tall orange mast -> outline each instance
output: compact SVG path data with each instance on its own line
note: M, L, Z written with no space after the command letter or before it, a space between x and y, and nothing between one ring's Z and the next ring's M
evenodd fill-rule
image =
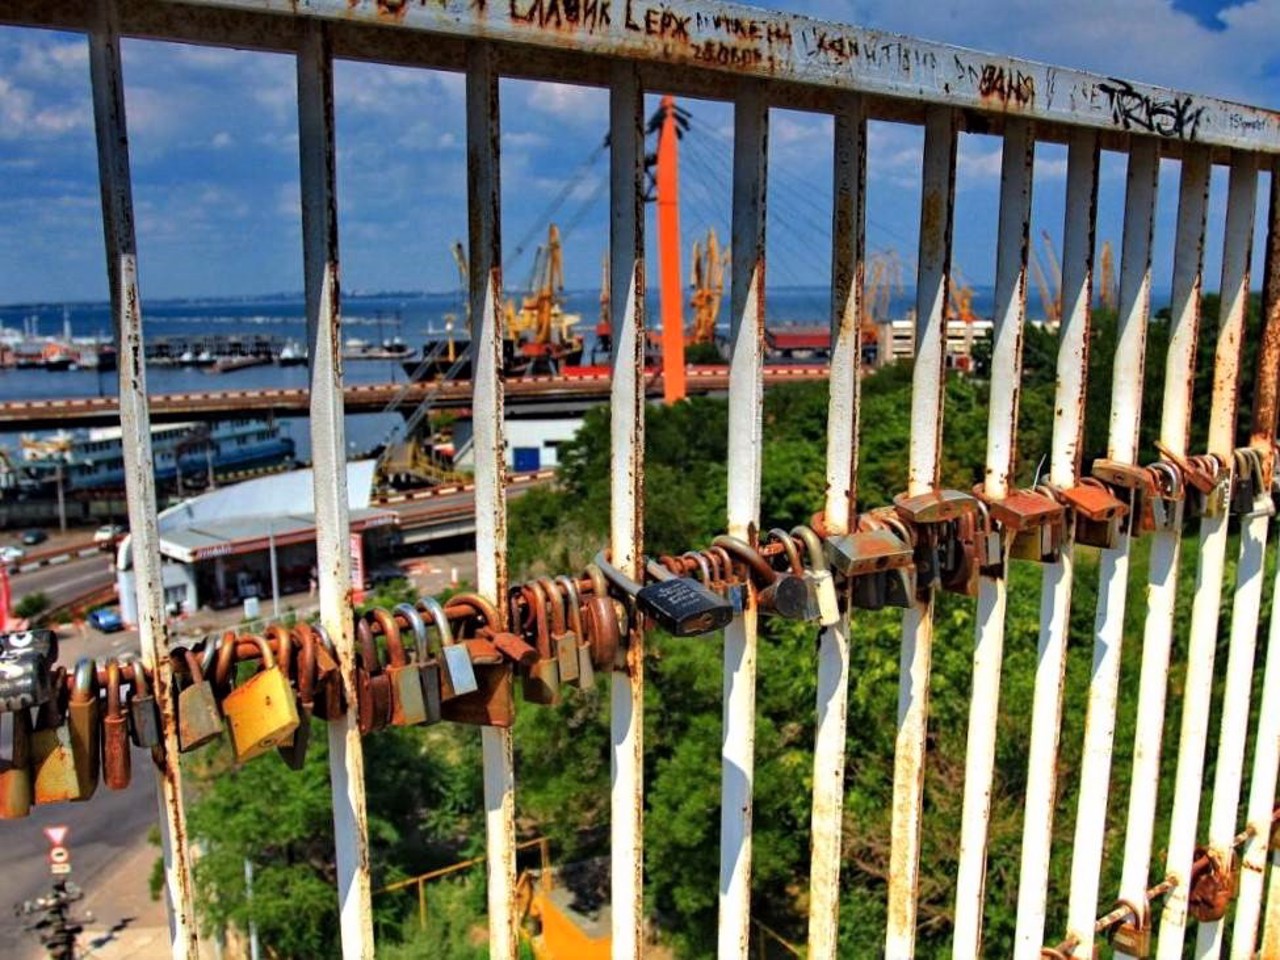
M683 294L680 270L680 230L679 226L677 128L675 99L666 95L661 102L663 117L657 148L657 217L659 252L664 402L670 405L686 397L682 299Z

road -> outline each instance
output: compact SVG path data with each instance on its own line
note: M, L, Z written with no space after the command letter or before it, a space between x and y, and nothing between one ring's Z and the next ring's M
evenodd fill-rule
M71 560L64 563L11 574L11 589L15 605L23 596L41 591L48 597L51 605L74 599L112 582L114 575L109 554L103 553Z

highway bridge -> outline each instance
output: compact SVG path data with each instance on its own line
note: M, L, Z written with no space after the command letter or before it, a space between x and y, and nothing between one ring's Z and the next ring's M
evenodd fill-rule
M149 398L152 422L178 422L221 419L246 413L277 417L310 415L310 393L304 388L211 391L155 395ZM511 410L569 413L609 401L610 377L607 371L515 378L505 381L506 407ZM0 405L0 432L8 431L112 425L119 422L118 403L115 396L4 401ZM463 409L471 407L472 390L470 381L431 382L407 384L397 383L350 385L345 388L345 406L347 413L378 413L395 404L407 414L434 393L433 406L442 409ZM728 389L728 367L694 366L687 367L687 391L691 396L724 393ZM825 365L781 365L764 367L765 387L785 382L828 379L830 369ZM656 372L646 377L646 395L661 398L664 378Z

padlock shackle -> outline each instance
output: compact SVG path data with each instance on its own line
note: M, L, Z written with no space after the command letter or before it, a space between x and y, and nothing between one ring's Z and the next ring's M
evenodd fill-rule
M392 615L397 618L397 626L410 628L414 636L415 653L420 663L424 662L429 656L428 641L428 632L425 622L415 607L408 603L400 603L393 608Z
M747 568L759 588L769 587L777 578L777 573L765 558L761 556L749 543L734 536L722 533L713 539L713 547L721 548L740 561Z
M583 626L581 618L581 612L582 600L576 583L572 577L563 575L555 577L555 581L564 591L569 627L581 643L583 637Z
M375 626L384 638L389 666L402 667L408 665L408 659L402 641L399 628L393 615L385 609L380 607L373 607L364 614L364 619L370 626L370 631Z
M799 539L804 545L809 558L809 567L815 571L829 571L829 566L822 543L821 539L813 528L807 525L799 524L792 528L789 536Z
M768 543L776 542L780 544L786 557L791 573L797 576L802 576L804 571L799 552L794 539L784 529L776 527L768 531Z
M107 660L106 667L107 680L106 685L106 716L110 718L123 718L121 695L121 666L117 659L113 657Z
M288 629L280 624L270 624L265 631L265 635L268 641L274 641L277 659L280 668L288 675L292 666L292 638Z
M217 642L218 646L217 657L215 669L215 683L220 687L226 687L231 681L234 670L237 637L234 631L229 630L224 632Z
M535 638L535 644L540 660L552 659L552 654L547 604L542 591L536 583L522 585L517 588L526 605L526 609L532 612L532 627Z
M364 668L370 677L380 675L382 665L377 653L377 648L369 622L362 617L358 617L355 623L356 631L357 656L361 661Z
M454 644L455 640L450 621L445 608L435 597L425 596L418 601L418 609L428 614L436 630L440 646L439 655L443 657L443 648ZM429 636L427 650L430 651Z
M314 702L317 677L316 640L310 630L296 630L292 633L300 648L296 666L296 679L298 698L309 707Z
M593 557L593 564L607 581L628 597L634 599L643 586L624 574L610 562L606 554L606 550L602 549ZM674 579L674 575L658 566L662 573L657 579ZM607 596L607 592L600 594L598 582L596 589L598 595ZM651 562L646 559L645 565L647 571Z
M681 555L682 559L686 558L692 561L696 565L702 584L709 587L712 580L710 566L708 560L704 555L696 551L688 551Z
M656 581L663 581L679 579L679 575L664 564L657 560L651 557L646 557L644 566L646 574Z
M608 595L608 588L606 580L602 571L596 564L592 563L586 566L584 570L584 574L591 582L593 595L604 597Z
M450 597L445 605L446 609L458 606L464 606L469 608L467 615L475 616L482 620L484 624L494 629L499 629L502 618L496 606L486 598L476 593L459 593Z
M565 612L565 598L552 579L547 576L541 576L536 579L535 583L543 594L548 614L551 633L557 635L566 632L567 622Z
M729 554L723 547L713 545L705 549L704 554L715 564L717 580L726 583L734 578L733 564Z

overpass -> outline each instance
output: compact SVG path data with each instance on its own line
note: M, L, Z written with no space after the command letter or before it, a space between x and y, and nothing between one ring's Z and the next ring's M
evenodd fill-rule
M306 388L272 388L163 394L149 397L152 422L215 420L246 413L277 417L310 415L310 394ZM582 373L525 377L505 381L504 390L507 409L531 412L578 413L588 407L609 401L611 376L606 372L594 370ZM5 401L0 404L0 430L26 430L113 425L119 423L119 408L116 396ZM379 413L396 403L401 410L411 411L431 395L434 408L463 409L472 406L471 381L425 382L409 384L392 383L351 385L344 387L346 413ZM687 392L693 396L728 392L728 367L692 366L687 368ZM777 365L764 368L764 386L800 380L827 380L830 369L825 365ZM664 387L660 371L645 375L646 396L660 399Z

